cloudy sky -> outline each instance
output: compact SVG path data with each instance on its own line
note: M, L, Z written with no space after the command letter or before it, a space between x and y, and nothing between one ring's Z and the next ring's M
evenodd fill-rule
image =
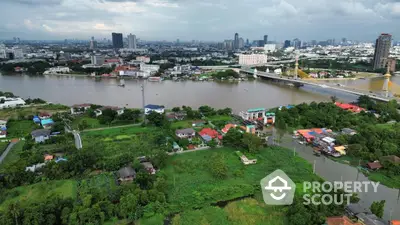
M69 39L73 38L88 39L93 36L97 39L111 37L111 32L132 33L145 40L199 40L216 41L226 39L233 39L234 33L238 32L240 36L251 40L262 39L263 34L269 34L269 40L280 41L286 39L293 39L297 37L303 40L309 40L313 39L322 40L345 37L349 39L366 40L372 40L382 32L392 33L397 41L400 34L399 28L400 16L400 0L0 0L0 39L10 39L15 36L25 39Z

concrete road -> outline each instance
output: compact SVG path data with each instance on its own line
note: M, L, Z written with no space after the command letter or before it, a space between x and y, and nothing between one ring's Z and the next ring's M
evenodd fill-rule
M81 149L82 147L82 142L79 132L78 132L74 130L72 133L73 133L75 140L75 145L77 149Z
M6 149L0 157L0 164L1 164L8 154L9 152L13 147L16 143L19 143L17 142L10 142Z

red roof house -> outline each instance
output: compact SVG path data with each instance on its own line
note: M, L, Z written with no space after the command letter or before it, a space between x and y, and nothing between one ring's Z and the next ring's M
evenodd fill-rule
M222 128L222 132L226 134L231 128L234 128L238 125L234 124L226 124L224 128Z
M361 225L361 223L351 221L347 216L343 216L341 217L328 217L326 221L327 223L327 225Z
M344 109L342 110L347 110L352 112L354 113L358 113L362 111L366 111L367 110L363 108L355 105L351 104L336 102L335 101L335 105L338 107Z
M221 140L222 139L222 135L219 134L216 130L209 128L203 128L199 133L199 135L203 137L204 136L208 136L212 138L213 139L217 138Z

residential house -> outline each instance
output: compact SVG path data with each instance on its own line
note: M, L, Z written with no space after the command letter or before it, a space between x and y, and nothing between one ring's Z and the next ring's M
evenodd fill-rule
M45 163L46 161L50 161L54 159L54 156L49 154L45 154L47 155L44 155L44 159Z
M61 157L57 157L57 159L55 161L56 163L63 162L69 161L65 158Z
M168 112L170 113L166 113L166 117L168 120L169 121L181 120L185 119L186 115L187 116L186 112Z
M35 130L31 132L32 138L35 139L35 142L38 143L44 142L50 138L51 131L47 129L37 129L39 130Z
M380 159L382 162L387 161L393 163L391 164L399 165L400 163L400 158L394 155L390 155L388 156L384 156L380 158L382 159Z
M4 128L2 129L6 128L7 121L5 120L0 120L0 129L1 129Z
M7 134L7 131L5 130L0 130L0 138L6 138Z
M194 137L196 132L195 131L195 130L191 128L188 128L184 129L176 130L176 136L180 138L190 138Z
M150 162L142 162L141 164L144 168L147 172L148 171L149 174L155 174L156 172L156 171L152 163Z
M92 104L90 104L84 103L86 104L82 104L74 105L70 108L71 114L81 114L85 112L86 110L90 109L91 105Z
M192 124L193 127L200 127L205 125L206 123L206 121L202 120L195 120L197 121L193 121Z
M128 166L128 167L121 168L117 173L118 179L118 181L122 182L133 181L134 178L135 180L136 174L136 173L132 167Z
M392 220L390 223L390 225L400 225L400 220Z
M231 128L235 128L238 126L235 124L226 124L224 128L221 129L223 130L221 130L223 134L229 133L228 132Z
M46 112L42 112L40 113L39 114L39 118L42 120L50 119L51 116L52 115Z
M343 128L342 130L342 134L349 135L351 136L356 134L358 133L354 130L349 128Z
M359 222L364 225L387 225L387 223L383 220L377 217L375 214L360 213L355 216L357 217Z
M50 128L54 123L55 122L51 119L42 119L44 120L40 120L42 121L40 122L43 128Z
M335 217L328 217L326 220L326 225L362 225L361 223L357 222L355 222L351 220L346 216L339 216Z
M363 108L356 105L350 104L345 103L335 102L335 105L338 107L344 109L342 110L346 110L354 113L360 113L361 111L365 111L367 110Z
M219 134L216 130L209 128L204 128L199 132L198 132L199 134L205 142L208 142L214 139L218 140L222 140L222 135Z
M10 98L2 96L0 96L0 103L1 101L2 100L4 100L4 102L0 104L0 109L7 108L12 108L25 105L26 104L24 100L21 98Z
M109 106L105 106L101 108L95 110L95 114L97 117L101 115L102 115L103 111L107 109L109 109L113 110L117 112L117 115L122 115L124 112L124 108Z
M37 124L40 124L41 121L39 117L38 116L34 116L33 118L33 122Z
M379 161L377 161L373 162L367 163L367 168L371 170L375 170L373 171L381 169L383 167Z
M248 165L255 164L257 163L257 159L248 159L244 154L239 151L236 151L236 153L239 157L241 161L244 165Z
M30 166L26 167L25 171L35 172L39 169L40 169L46 165L46 163L40 163Z
M353 217L360 213L365 213L369 214L373 212L370 211L370 209L362 207L360 204L356 203L352 204L350 204L345 207L345 210L348 215L352 217Z
M164 106L154 105L153 104L149 104L145 106L145 113L146 115L151 114L149 113L153 111L156 112L160 114L164 113L165 110Z

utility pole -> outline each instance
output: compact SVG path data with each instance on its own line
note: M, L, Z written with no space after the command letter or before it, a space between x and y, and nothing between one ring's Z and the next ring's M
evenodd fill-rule
M143 123L146 124L146 120L145 107L145 95L144 88L144 84L141 85L142 97L142 102L143 118Z

